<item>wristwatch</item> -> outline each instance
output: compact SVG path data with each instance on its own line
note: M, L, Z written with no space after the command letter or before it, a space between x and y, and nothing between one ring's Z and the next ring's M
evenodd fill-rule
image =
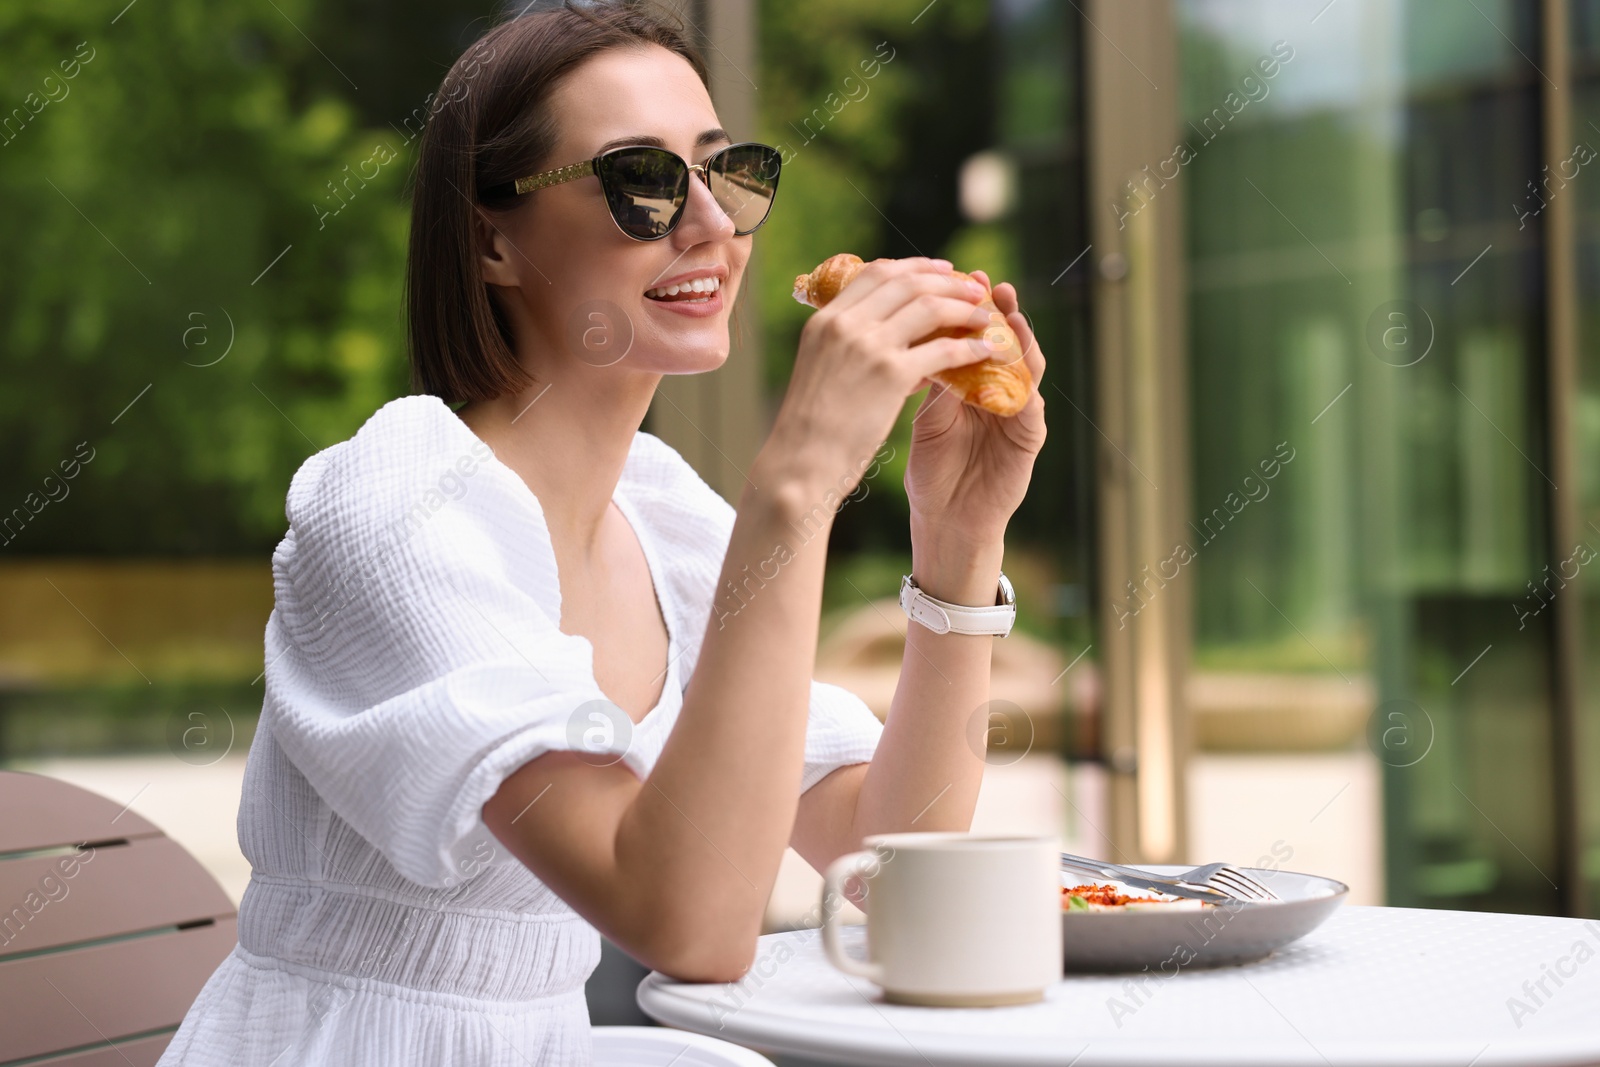
M1016 619L1015 595L1012 584L1002 571L999 577L995 606L975 607L954 604L931 597L921 589L910 574L903 575L899 598L900 606L909 618L937 633L956 633L972 635L996 635L1004 638L1010 631Z

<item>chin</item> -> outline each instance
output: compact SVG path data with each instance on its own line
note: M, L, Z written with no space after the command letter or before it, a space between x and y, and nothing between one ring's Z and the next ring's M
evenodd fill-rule
M706 320L695 329L656 332L650 337L648 350L642 347L647 338L642 338L626 361L636 368L665 375L701 373L716 370L727 362L731 349L729 328L726 321Z
M724 345L719 348L695 349L680 349L666 356L659 363L661 374L690 374L703 373L719 369L727 360L730 350Z

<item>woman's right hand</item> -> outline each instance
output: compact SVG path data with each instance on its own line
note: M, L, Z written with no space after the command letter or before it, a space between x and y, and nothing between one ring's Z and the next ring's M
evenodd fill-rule
M942 330L967 327L982 331L989 318L977 305L989 294L980 284L955 274L949 261L915 257L870 261L836 297L812 315L803 328L792 377L756 466L818 493L834 490L842 497L850 493L893 426L905 400L937 372L986 358L982 336L925 338Z

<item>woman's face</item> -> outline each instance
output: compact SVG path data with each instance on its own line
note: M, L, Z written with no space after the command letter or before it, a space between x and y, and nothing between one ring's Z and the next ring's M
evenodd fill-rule
M496 217L483 260L485 280L494 285L516 333L519 355L540 378L548 358L581 360L591 366L665 373L692 373L720 367L729 353L729 316L749 256L751 236L735 237L733 221L722 211L697 173L690 175L688 199L677 227L664 238L644 243L624 235L610 217L598 178L590 176L531 192L515 210ZM560 83L550 100L561 131L547 170L590 159L616 138L625 143L658 143L693 165L728 143L705 87L687 62L664 47L650 45L640 49L613 49L587 60ZM689 304L645 295L681 280L715 278L721 287L707 302Z

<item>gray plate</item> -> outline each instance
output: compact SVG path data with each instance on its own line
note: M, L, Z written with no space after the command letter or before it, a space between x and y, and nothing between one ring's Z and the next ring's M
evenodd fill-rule
M1274 902L1227 905L1167 913L1151 909L1128 912L1062 912L1065 972L1134 972L1149 967L1153 972L1244 963L1260 959L1316 929L1340 904L1349 891L1347 885L1327 877L1242 867L1284 899ZM1179 866L1146 866L1140 869L1167 876L1189 869ZM1092 881L1063 872L1063 884L1069 886Z

